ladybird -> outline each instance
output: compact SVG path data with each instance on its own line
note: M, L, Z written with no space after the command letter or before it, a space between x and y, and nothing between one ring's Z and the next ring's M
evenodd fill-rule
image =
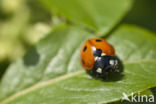
M108 76L107 75L111 72L118 72L119 66L119 61L115 55L115 50L112 45L111 45L105 40L101 38L92 38L88 40L82 45L80 52L81 62L81 63L84 68L85 68L88 73L96 77L100 77L104 78Z

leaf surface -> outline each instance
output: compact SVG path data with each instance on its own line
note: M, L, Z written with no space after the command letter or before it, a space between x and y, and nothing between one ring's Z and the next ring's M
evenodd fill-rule
M42 40L36 45L30 49L24 57L20 59L15 62L9 67L2 80L0 84L0 98L1 100L13 94L40 82L54 78L61 75L77 71L81 69L83 69L80 64L79 57L80 48L82 43L89 38L94 37L91 34L81 29L72 28L70 29L63 29L65 30L50 33L47 37Z
M35 46L39 53L41 62L39 62L33 66L23 66L22 61L18 61L10 67L10 70L6 74L3 80L2 80L0 89L1 93L6 94L10 93L12 90L12 95L16 91L24 90L6 99L5 99L3 103L15 104L39 104L43 103L48 104L48 103L63 104L70 104L101 103L108 103L120 100L122 99L122 94L123 92L130 96L131 92L136 93L139 91L145 91L145 90L156 86L156 81L155 77L156 73L156 49L154 45L156 42L156 37L151 33L138 27L132 26L123 25L118 28L118 30L108 37L108 41L115 47L117 52L117 56L122 60L123 64L123 72L120 74L114 73L108 81L103 81L90 78L84 71L80 71L81 67L79 64L79 52L80 44L85 40L93 36L81 30L68 29L60 32L55 32L51 35L40 42ZM46 50L51 50L55 51L56 46L61 46L64 50L64 57L68 58L68 60L60 57L58 62L59 51L57 49L55 54ZM7 84L14 85L17 79L20 80L17 87L17 85L9 92L3 92L8 90L10 86ZM69 51L65 50L70 46L66 43L70 43L70 45L75 45L72 50L70 47ZM27 56L30 62L33 55L30 55L31 51L30 51ZM45 74L47 67L51 69L52 73L48 72L47 75ZM29 80L35 81L32 83L26 83L22 81ZM37 81L35 78L36 74L40 75ZM46 55L46 61L41 59ZM64 38L58 34L63 34ZM51 61L47 61L49 57ZM29 73L29 77L25 76ZM44 82L37 84L41 81L44 81ZM19 79L18 75L22 76ZM43 80L52 79L48 81ZM52 57L48 55L54 55ZM64 74L68 72L70 74ZM65 67L60 67L61 66L67 66ZM24 89L28 87L31 88ZM7 97L8 95L3 96ZM61 64L59 63L61 60ZM68 54L69 56L65 55ZM48 43L51 42L51 44Z
M97 33L97 35L106 35L106 33L110 32L115 25L119 22L128 11L130 8L132 4L132 0L93 0L54 0L40 0L41 2L41 3L45 4L45 8L46 6L52 13L56 13L58 15L62 15L66 17L66 18L74 23L87 28Z

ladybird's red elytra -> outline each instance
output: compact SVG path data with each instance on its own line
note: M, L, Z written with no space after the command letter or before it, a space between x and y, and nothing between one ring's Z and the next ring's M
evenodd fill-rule
M82 45L80 52L82 54L80 55L81 59L81 63L82 65L86 70L87 71L91 72L95 75L97 75L97 74L103 77L104 76L110 71L118 71L119 63L116 57L115 56L115 50L112 45L111 45L105 40L101 38L92 38L88 40Z

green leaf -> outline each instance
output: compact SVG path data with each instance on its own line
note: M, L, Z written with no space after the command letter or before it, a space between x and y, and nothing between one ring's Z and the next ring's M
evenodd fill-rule
M138 26L142 26L147 29L149 29L155 32L156 32L156 24L155 17L156 19L156 14L154 10L156 10L156 5L155 7L156 1L154 0L135 0L133 4L133 8L129 11L128 15L126 15L126 17L121 21L127 24L134 24Z
M52 103L59 104L57 103L66 104L70 104L101 103L108 103L120 100L122 97L122 93L124 92L129 96L132 92L136 93L139 91L144 91L152 87L156 86L156 81L155 77L156 71L156 49L153 44L156 44L156 37L151 33L138 27L123 25L114 33L108 37L108 41L113 44L116 49L118 57L123 61L124 69L121 74L116 74L114 73L108 81L103 81L90 78L84 71L77 71L82 69L79 63L79 49L82 42L93 36L88 33L80 29L67 29L62 31L58 31L53 33L43 40L38 43L24 58L19 60L11 66L2 81L0 89L1 96L0 98L6 98L2 103L17 104L37 104L46 103L44 104ZM18 91L20 91L7 99L6 97ZM29 86L31 88L24 89ZM42 84L37 82L42 81Z
M155 60L156 58L156 48L155 46L156 42L156 38L155 34L152 33L148 31L141 28L139 28L135 26L131 26L125 25L127 26L122 26L113 34L112 34L108 40L109 42L115 46L116 51L119 58L125 61L134 61L132 62L139 60ZM114 35L116 36L113 36Z
M81 45L84 41L90 37L94 37L87 32L86 32L80 29L73 28L71 29L65 29L61 31L54 32L49 34L46 38L41 41L35 46L22 58L18 60L9 67L2 80L0 84L0 99L3 99L13 94L26 88L30 87L36 83L51 79L61 75L76 71L82 69L79 60L79 49Z
M155 62L139 62L137 63L126 64L125 67L127 72L122 73L126 76L126 77L120 81L114 82L103 82L99 80L91 79L84 73L78 73L70 75L70 74L64 76L54 80L49 81L49 82L38 85L24 91L6 100L8 104L21 104L19 103L26 104L38 104L47 103L45 104L51 103L60 104L58 103L65 104L71 104L96 103L106 103L118 100L122 98L122 92L124 92L129 95L133 92L135 93L138 91L142 91L150 87L156 86L155 82L156 80L152 77L156 74L155 70L155 66L156 68ZM147 76L142 75L143 74L147 73L147 68L154 73L150 73L148 72ZM142 65L149 66L142 69ZM139 75L135 73L140 73L141 75ZM148 67L151 66L151 68ZM150 82L148 81L151 80Z
M88 28L97 33L97 35L106 35L106 33L110 32L114 26L118 23L130 8L132 3L132 0L93 0L61 0L61 3L60 0L40 0L41 2L41 3L45 4L45 8L46 7L51 11L56 14L65 16L68 19L74 23Z

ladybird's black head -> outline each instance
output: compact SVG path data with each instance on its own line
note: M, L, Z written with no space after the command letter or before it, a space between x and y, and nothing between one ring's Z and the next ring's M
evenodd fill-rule
M114 56L100 56L102 57L98 57L96 60L94 67L96 69L100 68L105 72L106 72L113 71L111 72L118 70L119 66L119 64L118 59Z
M111 72L119 72L119 64L120 64L118 59L114 56L99 56L101 57L96 57L96 61L94 65L94 67L91 73L92 73L93 76L104 77L102 78L107 77L107 73L108 74Z

